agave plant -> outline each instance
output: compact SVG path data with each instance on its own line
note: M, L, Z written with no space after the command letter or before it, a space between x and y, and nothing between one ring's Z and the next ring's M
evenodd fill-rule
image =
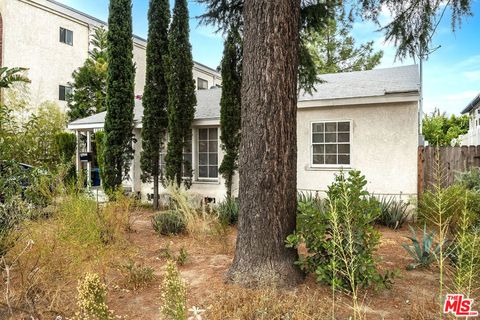
M396 201L394 197L389 198L385 197L380 200L380 204L381 212L377 220L377 223L386 226L395 230L401 228L404 223L408 220L409 214L408 210L409 202L400 201Z
M426 229L426 225L424 224L422 241L420 242L418 238L415 230L413 227L409 226L413 236L407 238L412 241L412 245L402 244L402 247L408 252L415 262L408 265L406 270L410 270L418 268L428 267L432 262L436 260L436 257L440 251L441 247L444 243L434 243L435 231L428 233Z

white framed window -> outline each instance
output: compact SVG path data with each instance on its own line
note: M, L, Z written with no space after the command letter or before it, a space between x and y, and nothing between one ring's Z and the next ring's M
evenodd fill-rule
M198 131L197 162L197 178L200 180L214 180L218 179L218 149L219 145L218 136L218 128L199 128Z
M73 31L60 27L60 42L73 46Z
M311 167L340 167L345 166L347 167L351 165L351 143L352 123L348 120L342 121L316 121L311 123Z

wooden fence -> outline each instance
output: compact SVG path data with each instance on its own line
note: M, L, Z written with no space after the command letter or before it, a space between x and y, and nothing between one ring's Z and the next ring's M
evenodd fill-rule
M430 146L426 147L419 147L418 152L418 194L421 195L423 191L436 181L437 172L440 168L442 177L442 182L444 186L449 186L453 183L457 174L475 167L480 167L480 146L445 147L439 147Z

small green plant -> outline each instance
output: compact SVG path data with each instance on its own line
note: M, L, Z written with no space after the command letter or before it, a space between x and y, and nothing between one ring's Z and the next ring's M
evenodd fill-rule
M386 226L395 230L401 228L408 219L409 215L408 211L409 203L401 200L397 202L394 197L383 197L380 201L380 215L376 221L378 224Z
M161 212L156 215L152 218L152 224L154 229L158 234L163 235L179 234L186 231L186 223L184 218L175 211L169 210L170 211Z
M125 279L125 283L127 287L133 290L136 290L146 286L155 280L154 269L145 265L131 261L130 261L122 266L122 271L124 275Z
M80 310L75 317L78 319L90 319L107 320L114 319L113 311L110 311L106 303L106 294L107 296L106 286L100 279L99 275L87 273L84 279L80 281L77 289L78 293L77 303Z
M186 284L181 278L175 262L173 261L168 261L167 264L162 287L162 305L160 310L165 319L170 320L186 320L187 309L186 302Z
M434 243L435 233L434 231L428 233L425 225L424 224L423 232L423 236L421 242L417 237L416 231L413 227L409 226L413 236L407 238L412 241L412 245L402 244L402 247L408 252L415 262L408 265L406 269L411 270L418 268L424 268L430 266L436 259L442 247L443 243Z
M233 198L226 198L221 202L219 203L217 209L219 217L220 222L225 225L234 225L237 223L239 210L239 205L238 200L237 200Z
M188 258L188 253L186 249L182 247L179 252L179 254L176 259L177 264L181 266L182 266L187 262Z

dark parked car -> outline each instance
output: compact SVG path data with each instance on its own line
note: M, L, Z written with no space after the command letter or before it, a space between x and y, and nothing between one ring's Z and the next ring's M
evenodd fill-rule
M3 203L5 199L5 190L12 188L18 188L22 195L26 189L30 184L30 174L35 167L27 164L10 161L0 161L0 203Z

